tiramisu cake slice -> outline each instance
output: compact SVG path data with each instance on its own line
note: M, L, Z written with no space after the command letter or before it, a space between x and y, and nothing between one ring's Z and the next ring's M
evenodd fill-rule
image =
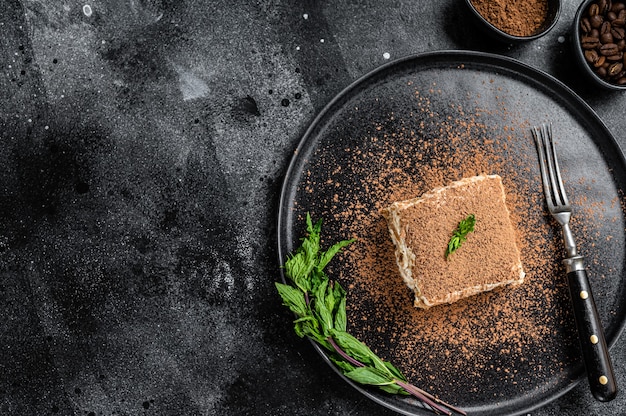
M395 254L400 273L406 283L415 293L414 306L425 309L439 304L450 303L472 295L506 285L514 286L523 283L525 275L521 262L510 214L505 202L505 193L501 177L497 175L481 175L456 181L447 186L436 188L418 198L394 203L382 211L388 221L389 230L396 249ZM445 255L448 244L459 223L472 214L475 219L474 230L468 234L458 249L449 255Z

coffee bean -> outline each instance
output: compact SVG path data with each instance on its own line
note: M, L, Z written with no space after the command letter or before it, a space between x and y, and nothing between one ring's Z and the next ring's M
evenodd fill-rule
M589 18L592 28L600 28L600 27L604 21L604 19L602 15L597 14L592 16Z
M609 43L613 43L614 40L612 35L611 32L606 33L600 35L600 42L604 44Z
M605 21L602 25L600 29L600 42L604 44L608 43L612 43L614 42L612 33L611 32L611 23L607 21Z
M608 68L607 72L609 77L614 77L621 73L623 69L623 64L620 62L615 62Z
M624 55L623 52L618 52L617 54L606 56L606 60L611 62L620 61L622 60Z
M619 54L619 49L617 45L614 43L608 43L600 46L599 52L603 55L609 57L607 56L612 56L617 54L618 52Z
M626 32L626 30L622 27L611 27L610 32L613 38L617 40L623 40L625 36Z
M581 42L583 49L593 49L597 48L601 45L598 37L595 37L587 36L582 38Z
M619 78L616 82L617 85L626 85L626 77L621 77L623 78Z
M603 67L599 67L596 71L596 73L599 77L604 78L608 77L607 76L607 69Z
M610 1L604 0L598 0L599 13L606 14L609 10L610 12L611 6L612 6Z
M591 49L589 50L585 50L584 52L584 56L587 62L591 64L595 64L598 60L599 56L595 49Z
M626 9L623 9L618 12L609 12L614 14L614 17L611 21L613 25L614 26L624 27L624 22L626 22ZM607 17L608 19L608 15L607 13Z
M589 19L586 17L582 19L580 24L581 26L581 31L585 34L589 33L592 29Z
M612 7L609 9L612 11L616 13L617 13L622 10L626 9L626 5L624 3L620 2L615 2L617 3L613 3Z
M593 63L596 68L600 67L604 65L606 61L606 57L604 56L598 56L594 63Z
M589 7L589 9L588 13L590 17L596 16L600 13L600 9L598 5L599 4L594 3Z
M617 19L617 13L610 11L612 12L608 12L606 15L607 20L611 21L611 22Z
M626 24L626 19L623 19L619 17L612 21L612 25L616 27L624 27Z

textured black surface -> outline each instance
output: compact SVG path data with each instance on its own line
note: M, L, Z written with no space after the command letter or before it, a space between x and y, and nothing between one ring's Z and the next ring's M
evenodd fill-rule
M626 95L594 91L582 82L571 52L569 29L578 2L564 1L560 22L549 35L531 43L514 46L496 44L475 29L462 1L324 2L292 1L109 0L95 3L72 1L0 0L0 112L1 162L0 211L3 224L0 234L0 414L15 415L388 415L393 414L355 392L322 363L311 346L293 335L289 315L281 306L272 282L278 279L275 224L280 185L293 151L313 117L351 81L391 59L421 52L445 49L472 49L508 55L548 72L576 90L598 113L624 149ZM584 382L565 397L532 414L540 416L626 414L624 394L608 405L594 402ZM626 344L620 339L612 350L618 384L626 387Z

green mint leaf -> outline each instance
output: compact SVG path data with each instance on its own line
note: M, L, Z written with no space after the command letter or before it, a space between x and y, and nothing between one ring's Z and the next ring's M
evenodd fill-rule
M332 330L333 326L333 322L332 311L328 309L326 305L325 298L328 286L328 280L325 280L320 284L316 293L315 294L314 309L322 328L321 331L326 337L330 335L330 331Z
M317 321L314 317L308 315L303 317L299 318L294 321L294 329L297 335L301 338L307 336L311 336L316 339L320 338L322 337L316 329L319 325Z
M318 324L317 320L313 316L309 315L305 315L307 316L304 316L295 320L294 319L294 323L297 323L310 322L315 326L319 325Z
M347 323L346 310L346 292L343 288L338 282L334 282L333 288L332 288L335 300L333 310L333 315L335 318L335 328L345 331ZM336 325L339 324L339 327Z
M394 366L389 362L385 361L384 364L394 377L402 381L407 381L405 376Z
M307 236L303 239L300 247L289 257L284 266L286 276L299 288L305 293L311 291L311 273L316 267L318 263L318 258L320 247L321 220L313 224L309 214L307 214Z
M449 241L445 254L446 259L449 259L449 256L457 250L466 239L468 234L474 231L475 224L476 220L474 214L470 214L464 219L460 221L458 226L453 232L453 234Z
M373 352L369 347L347 332L338 331L336 329L331 332L334 340L348 355L364 364L375 368L380 372L387 375L387 377L391 379L396 378L402 380L406 379L396 367L384 361Z
M309 277L310 283L310 292L313 293L317 293L318 288L320 284L324 281L325 281L329 280L328 276L323 272L325 271L318 271L318 270L314 268L311 272Z
M344 374L351 371L355 369L356 367L341 357L337 355L330 355L329 357L332 362L341 370L342 374Z
M327 264L331 261L334 256L347 246L357 240L351 239L349 240L344 240L331 246L328 250L321 254L320 259L318 263L317 268L321 270L321 269L325 268Z
M341 287L338 282L334 282L327 288L327 292L324 300L326 308L330 311L332 316L336 316L338 306L342 299L345 298L345 293ZM334 326L334 318L333 320L333 328Z
M312 339L325 348L330 351L333 351L333 349L326 339L326 338L320 331L321 326L317 320L313 316L308 316L296 320L294 327L295 333L302 338L307 337Z
M333 286L334 296L338 299L345 298L346 296L346 292L340 284L339 282L335 281Z
M309 271L311 267L308 263L304 253L302 251L298 251L293 255L289 257L284 266L286 276L299 288L304 292L308 292L310 289L310 281L308 278Z
M376 356L366 345L347 332L343 331L333 330L331 333L334 340L341 348L344 351L350 356L360 362L367 365L373 364Z
M335 315L334 328L338 331L346 332L347 326L346 300L344 295L340 301L337 308Z
M292 286L276 282L275 285L283 301L283 304L289 308L293 312L298 316L303 316L308 313L308 309L304 295L302 291Z
M394 378L394 375L390 369L386 364L386 362L381 359L381 358L374 354L372 362L373 362L374 367L388 375L390 378Z
M322 221L321 219L314 224L313 224L311 219L310 214L307 213L307 237L303 239L301 247L305 255L306 261L308 266L315 267L316 261L320 248L320 240Z
M316 266L317 261L317 257L319 250L319 241L315 241L315 239L307 238L303 240L302 246L302 250L305 268L305 275L309 276L308 275Z
M368 367L358 367L353 370L345 374L345 376L356 382L363 384L380 386L393 384L394 380L389 378L387 374L381 371L376 368Z
M312 219L310 215L311 214L307 212L306 217L307 233L310 235L315 235L319 237L321 233L322 220L321 218L314 224L313 225Z

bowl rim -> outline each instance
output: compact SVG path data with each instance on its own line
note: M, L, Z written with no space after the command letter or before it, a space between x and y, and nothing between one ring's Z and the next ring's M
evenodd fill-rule
M551 22L541 31L529 36L519 36L510 34L500 29L487 20L475 7L471 0L465 0L470 9L478 19L498 36L511 42L519 42L535 40L545 35L554 28L560 17L562 6L562 0L547 0L548 3L553 2L557 7Z
M583 52L580 40L580 23L583 13L589 6L589 5L598 0L584 0L579 6L573 20L573 37L572 41L575 53L582 66L583 71L599 85L607 89L617 91L622 91L626 90L626 85L619 85L611 83L601 78L593 71L584 57L584 52Z

